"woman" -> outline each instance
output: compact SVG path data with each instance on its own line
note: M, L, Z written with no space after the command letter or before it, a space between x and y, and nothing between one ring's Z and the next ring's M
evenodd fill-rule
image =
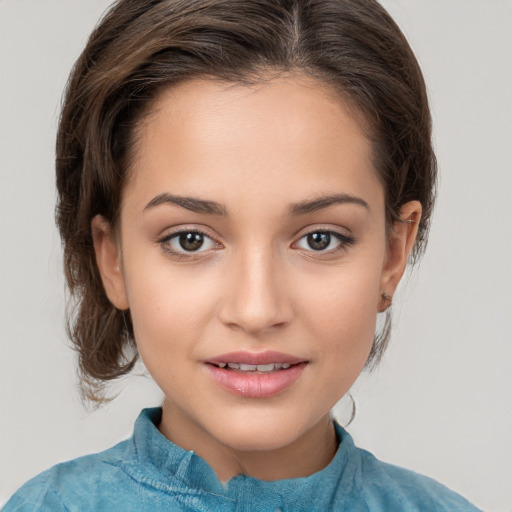
M218 2L210 8L194 5L188 20L186 8L165 23L122 3L97 31L71 82L61 124L58 152L59 222L66 246L68 279L82 303L72 337L82 353L83 382L90 385L123 374L132 363L123 360L134 336L141 357L166 396L162 417L151 416L163 435L185 449L194 449L212 467L221 482L243 473L267 481L314 475L329 467L337 446L350 446L350 440L335 430L327 412L348 389L364 364L377 362L387 335L372 342L376 311L387 311L411 249L419 252L428 227L435 167L429 143L429 121L421 75L395 27L382 12L363 11L355 24L360 28L374 25L346 56L338 51L324 67L320 65L330 55L320 37L300 38L300 23L319 21L316 36L340 13L325 10L276 9L230 4L229 18ZM395 57L404 51L395 73L378 60L384 40ZM168 42L176 29L182 49L159 47L159 35ZM292 350L276 355L277 341L287 340ZM155 7L151 15L173 14L165 5ZM366 62L360 52L366 44L374 47ZM409 486L411 475L399 472L398 482ZM435 486L435 491L448 501L456 497ZM239 340L245 345L243 355L233 351ZM209 378L221 387L208 394ZM294 464L276 464L285 454ZM216 340L214 353L209 353L211 338ZM252 14L250 27L240 23ZM258 368L226 368L240 364ZM384 490L374 499L388 499ZM396 495L396 488L390 484L386 490ZM363 491L358 498L372 501ZM296 405L306 402L305 413ZM332 506L342 508L341 498Z

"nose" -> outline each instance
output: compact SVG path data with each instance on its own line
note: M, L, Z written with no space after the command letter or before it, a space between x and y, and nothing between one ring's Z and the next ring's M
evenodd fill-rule
M220 320L226 325L233 329L241 330L254 335L259 334L269 329L284 325L289 322L292 316L292 309L290 301L288 300L284 277L281 266L271 251L262 249L258 251L252 250L245 250L233 257L226 278L224 292L219 312Z

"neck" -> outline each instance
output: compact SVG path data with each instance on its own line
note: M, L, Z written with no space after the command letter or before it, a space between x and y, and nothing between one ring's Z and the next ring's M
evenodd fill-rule
M338 444L333 423L329 414L324 417L310 429L289 444L272 450L239 450L220 442L212 437L197 424L192 424L166 401L163 406L162 420L159 429L162 434L177 445L186 450L192 450L201 457L212 467L220 481L225 482L237 475L244 474L262 480L270 481L308 476L323 469L330 463L336 452Z

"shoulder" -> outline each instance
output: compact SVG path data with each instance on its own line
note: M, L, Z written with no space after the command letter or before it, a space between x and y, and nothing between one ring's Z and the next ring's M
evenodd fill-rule
M409 470L390 464L381 461L365 450L357 449L360 457L360 478L356 478L356 484L359 491L365 498L371 510L396 510L448 512L479 512L477 508L461 496L433 479Z
M122 467L131 462L132 452L128 445L130 441L124 441L106 451L82 457L58 464L31 479L18 490L5 505L1 512L23 512L34 511L43 512L50 511L54 512L69 511L68 504L75 504L86 503L90 500L93 489L95 495L103 487L107 488L114 482L118 485L122 479L129 479Z

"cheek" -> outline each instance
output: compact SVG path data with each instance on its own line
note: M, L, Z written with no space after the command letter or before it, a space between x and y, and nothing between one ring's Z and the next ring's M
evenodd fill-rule
M134 329L135 337L142 358L154 357L155 352L161 355L170 352L174 353L186 351L199 337L205 323L210 314L212 301L211 296L212 291L210 287L187 273L171 273L169 265L150 265L146 264L147 271L132 273L128 272L127 287L127 292Z
M308 287L310 291L304 299L303 304L303 312L315 334L315 338L322 344L325 354L336 355L347 363L352 362L359 363L353 359L364 359L363 364L371 347L374 337L377 315L376 307L380 284L378 269L362 265L358 267L345 268L325 279L321 287L318 281L315 286Z
M128 295L137 349L146 369L166 396L171 396L177 392L184 398L192 399L190 389L183 385L185 367L183 363L193 358L193 351L201 332L201 312L199 292L197 288L189 286L182 288L164 273L153 272L145 278L140 275L136 282L130 282L128 289Z

